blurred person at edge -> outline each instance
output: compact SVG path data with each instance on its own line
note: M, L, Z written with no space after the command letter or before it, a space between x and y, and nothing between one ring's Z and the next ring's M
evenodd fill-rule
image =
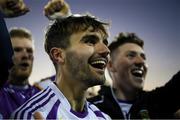
M34 42L33 42L31 34L27 29L23 28L12 28L9 33L10 35L12 46L14 51L13 60L14 65L11 69L9 73L8 79L6 83L3 86L0 91L0 114L1 118L6 119L8 119L13 111L25 102L31 97L35 94L41 90L31 85L30 86L28 79L31 73L33 65L34 55Z
M13 51L10 39L7 28L5 23L4 18L8 18L17 17L25 14L29 11L25 4L22 0L0 0L0 86L1 88L8 78L9 70L12 67L13 63L12 61Z

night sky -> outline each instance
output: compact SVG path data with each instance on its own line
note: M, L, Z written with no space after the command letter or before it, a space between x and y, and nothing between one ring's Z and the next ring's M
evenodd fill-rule
M145 84L145 89L152 89L158 86L165 84L180 68L180 4L180 0L67 0L71 7L72 13L90 13L107 22L110 22L111 25L110 30L110 35L109 42L120 32L135 32L140 38L144 40L145 44L145 50L147 57L147 62L149 66L149 70ZM34 68L30 79L31 82L40 80L42 78L46 77L55 73L54 68L48 56L45 52L43 46L46 27L49 23L48 19L43 15L43 7L49 0L25 0L25 2L31 10L27 15L16 18L10 19L6 19L7 24L8 28L15 27L24 27L28 29L32 32L36 47L35 52Z

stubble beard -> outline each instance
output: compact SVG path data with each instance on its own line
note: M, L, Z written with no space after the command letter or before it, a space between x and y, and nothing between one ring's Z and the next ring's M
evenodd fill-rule
M75 52L68 52L66 56L67 58L66 60L67 64L67 68L69 72L72 76L70 76L74 78L74 79L84 83L88 88L96 85L103 85L105 82L105 75L103 76L99 76L101 77L96 76L95 73L92 72L88 63L86 62L89 61L85 58L81 57L76 57L78 56L73 53Z

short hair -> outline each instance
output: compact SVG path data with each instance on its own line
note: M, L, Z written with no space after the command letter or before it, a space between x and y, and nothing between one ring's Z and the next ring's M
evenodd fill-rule
M11 38L16 37L24 38L28 38L28 39L32 40L32 35L30 31L28 29L24 28L20 28L14 27L15 28L11 28L9 32Z
M69 39L72 34L78 32L87 30L90 26L92 26L94 31L96 31L101 30L104 34L108 36L107 30L105 26L109 24L107 23L105 23L98 20L94 16L88 15L71 15L71 16L64 18L60 19L56 19L54 23L51 25L49 27L46 33L45 37L45 41L44 48L45 46L45 51L49 54L52 47L58 47L64 49L66 49L68 46L69 48L70 43Z
M109 45L108 47L110 50L110 56L118 47L127 43L132 43L136 44L142 48L144 47L144 41L138 37L135 33L125 33L121 32L123 33L118 33L120 34L116 37L115 38Z

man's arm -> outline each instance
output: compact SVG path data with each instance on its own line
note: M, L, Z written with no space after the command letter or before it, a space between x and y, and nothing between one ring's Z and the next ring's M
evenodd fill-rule
M12 62L13 49L12 48L10 39L9 35L5 22L1 13L0 14L0 87L2 87L2 86L6 81L8 77L8 71L11 67L13 65Z
M151 102L156 108L160 108L159 109L167 112L168 113L172 113L177 111L180 107L180 97L179 93L180 89L180 71L174 75L169 82L165 84L166 85L158 88L157 88L154 90L150 92L149 91L151 101L148 102Z

